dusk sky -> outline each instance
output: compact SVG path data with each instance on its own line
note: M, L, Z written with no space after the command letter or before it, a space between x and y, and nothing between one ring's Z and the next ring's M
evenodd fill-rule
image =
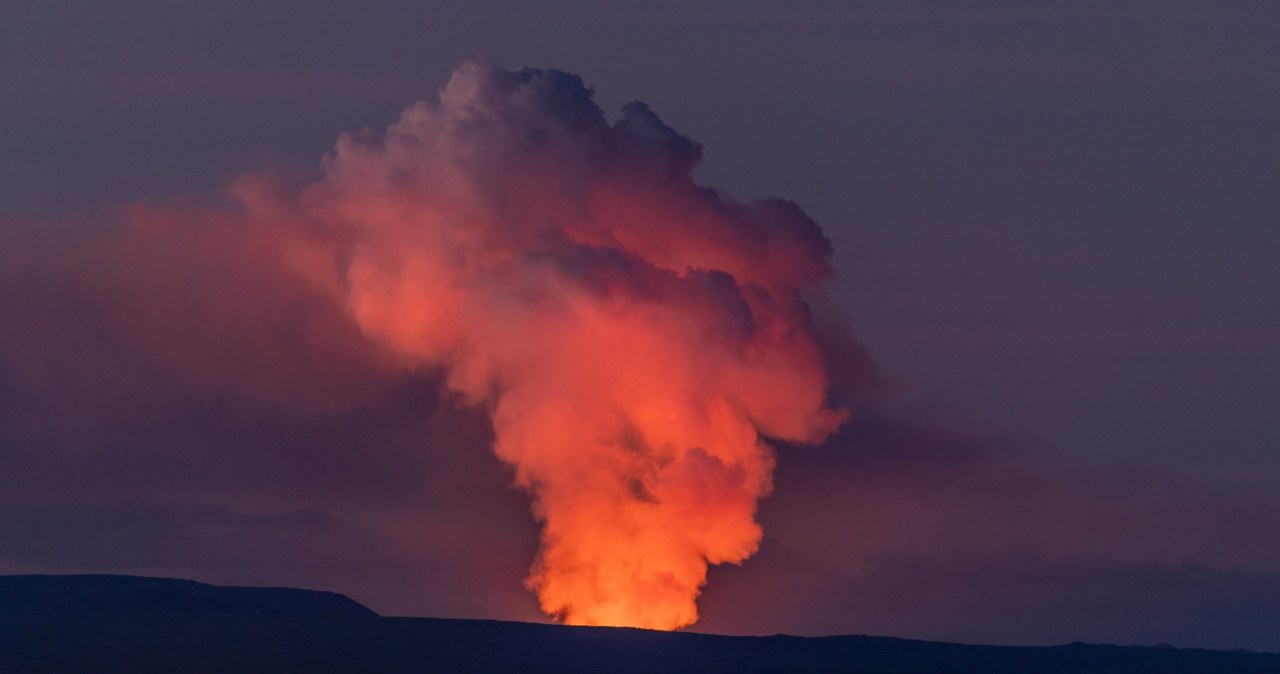
M536 555L547 561L536 588L546 608L568 580L555 574L556 545L541 548L530 496L552 527L587 508L559 484L558 459L538 444L551 398L581 416L583 382L599 379L661 398L672 376L705 415L672 420L676 478L621 482L641 506L679 504L650 523L659 532L719 488L699 551L729 563L711 566L691 630L727 634L865 634L997 644L1096 642L1280 650L1280 5L1275 3L559 2L6 2L0 3L0 573L123 573L338 590L383 614L549 621L525 583ZM593 314L604 296L635 298L649 317L625 330L628 360L604 337L579 351L580 326L553 316ZM387 271L433 264L441 240L467 240L480 260L521 260L492 274ZM733 431L758 432L777 450L768 494L768 454L717 448L721 406ZM635 410L603 391L586 402L617 410L628 438ZM567 314L526 298L556 293ZM445 337L427 313L466 327ZM643 451L667 440L641 428ZM748 525L757 496L763 540ZM439 220L420 229L409 211Z

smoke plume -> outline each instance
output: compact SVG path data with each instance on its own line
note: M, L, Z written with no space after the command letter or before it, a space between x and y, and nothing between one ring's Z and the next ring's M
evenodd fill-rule
M438 373L463 402L484 408L493 422L494 450L531 497L542 544L526 582L545 612L568 623L675 629L697 620L696 602L709 564L740 563L758 550L757 501L769 493L774 462L770 441L821 443L845 417L827 404L828 378L807 305L830 276L830 245L818 226L791 202L773 199L741 204L692 180L702 148L667 126L642 103L632 103L610 124L579 77L556 71L510 71L475 63L459 66L435 103L412 104L385 132L342 135L314 184L290 190L263 176L244 177L231 190L231 209L184 201L127 211L132 237L122 256L167 255L179 275L214 274L224 266L247 286L241 301L253 302L252 283L287 284L300 303L328 303L401 366ZM193 334L152 349L212 382L240 366L262 400L306 395L272 373L272 361L242 363L236 352L205 353ZM318 341L335 331L318 326L296 353L340 379L352 364L346 341ZM141 341L185 325L154 316Z

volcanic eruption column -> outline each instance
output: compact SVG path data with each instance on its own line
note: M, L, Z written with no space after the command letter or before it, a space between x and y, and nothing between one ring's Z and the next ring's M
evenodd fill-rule
M609 125L579 77L556 71L516 71L471 63L458 67L436 104L415 103L383 134L344 135L324 163L324 176L302 192L302 210L350 240L344 258L347 307L364 332L417 366L442 368L450 388L491 414L497 456L515 468L517 484L531 494L542 546L527 581L546 612L568 623L672 629L693 623L708 564L742 561L755 552L762 535L754 516L758 499L770 492L773 452L765 437L800 443L821 442L845 417L826 404L827 377L803 297L830 277L830 245L817 225L792 203L775 199L742 204L694 183L691 173L702 151L640 103L628 104L620 121Z

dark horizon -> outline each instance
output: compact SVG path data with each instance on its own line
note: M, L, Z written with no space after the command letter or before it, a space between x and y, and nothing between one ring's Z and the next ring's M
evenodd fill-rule
M733 671L958 672L1121 672L1125 674L1190 672L1259 672L1280 670L1280 654L1155 647L1127 647L1076 643L1046 648L974 646L867 636L809 638L785 636L732 637L628 628L580 627L479 620L381 617L342 595L285 588L212 587L189 581L133 577L0 576L0 666L19 670L112 672L212 670L221 671L416 671L443 667L451 671L563 672L606 669L617 672Z
M101 572L184 577L211 583L320 587L343 593L383 614L548 621L523 583L538 548L538 530L512 468L493 455L490 418L446 391L440 371L401 363L373 347L342 310L261 261L263 252L212 226L138 244L120 242L124 221L203 212L238 176L273 171L285 191L318 181L320 161L343 133L381 132L415 101L434 102L457 65L469 61L578 74L611 126L634 99L702 148L694 179L741 203L774 195L795 203L770 216L801 233L807 214L830 240L835 277L810 294L834 405L850 408L852 419L818 447L779 441L772 493L760 502L761 549L742 563L711 567L692 630L728 634L867 634L970 643L1037 645L1077 641L1280 651L1280 302L1280 132L1279 9L1270 3L978 3L962 9L945 3L654 3L636 7L490 2L425 8L413 3L222 3L194 8L154 1L118 9L71 2L0 3L0 574Z

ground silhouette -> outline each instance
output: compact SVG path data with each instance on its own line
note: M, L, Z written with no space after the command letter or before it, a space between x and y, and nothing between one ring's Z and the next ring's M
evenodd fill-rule
M798 637L786 636L738 637L614 628L589 628L498 621L383 617L341 594L286 588L221 587L184 580L118 576L0 576L0 672L248 672L252 671L377 672L772 672L961 673L1133 673L1280 672L1280 654L1171 648L1073 644L1049 647L1006 647L965 645L868 636Z

